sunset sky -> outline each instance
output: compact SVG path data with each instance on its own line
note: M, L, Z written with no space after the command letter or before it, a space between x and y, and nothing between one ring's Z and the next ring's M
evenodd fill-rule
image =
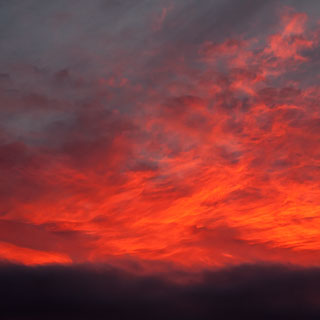
M103 292L92 268L112 268L102 272L104 281L114 273L120 293L123 279L133 277L132 292L142 290L135 277L161 276L159 291L181 292L176 280L184 286L196 277L197 286L210 283L215 289L220 273L240 274L246 285L264 277L279 277L287 289L303 273L311 285L314 274L320 286L320 75L320 0L57 0L11 0L0 2L0 262L0 278L38 277L53 273L61 287L70 274L88 279L97 294ZM320 290L313 288L308 305L320 307Z

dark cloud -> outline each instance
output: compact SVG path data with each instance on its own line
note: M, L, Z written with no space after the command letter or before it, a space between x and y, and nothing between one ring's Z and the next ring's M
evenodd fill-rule
M320 313L319 303L320 295L320 269L306 269L291 267L246 265L195 274L189 274L176 272L173 276L181 281L166 280L168 275L144 276L122 271L114 268L81 266L67 267L62 266L34 267L36 268L7 265L0 267L0 278L1 282L0 293L1 319L16 319L143 319L271 319L319 319Z

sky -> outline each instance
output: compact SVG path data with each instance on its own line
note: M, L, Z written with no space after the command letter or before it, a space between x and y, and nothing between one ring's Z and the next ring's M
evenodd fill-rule
M0 297L8 319L42 319L47 307L39 308L39 304L56 306L55 312L45 314L48 319L101 318L101 314L117 319L128 318L119 306L127 305L130 312L140 318L211 318L212 314L233 318L237 313L224 314L230 307L243 312L247 318L263 314L269 319L279 314L319 319L320 292L313 283L319 283L320 250L320 79L318 71L320 67L320 2L316 0L200 0L9 0L2 0L0 7L0 279L8 279ZM88 302L87 308L79 313L72 306ZM93 298L74 289L75 282L83 292L88 288ZM12 311L20 294L20 314ZM252 309L246 301L253 301L261 307ZM228 301L211 307L210 300ZM110 280L115 287L116 297L109 287ZM49 289L40 286L43 279Z

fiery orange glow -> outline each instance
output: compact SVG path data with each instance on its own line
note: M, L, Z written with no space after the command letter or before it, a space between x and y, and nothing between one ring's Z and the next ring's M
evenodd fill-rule
M0 251L1 257L5 258L8 261L16 263L22 263L26 265L49 264L66 264L71 262L70 258L62 254L43 251L35 250L27 248L18 247L14 245L7 243L0 243Z
M286 9L273 33L256 39L243 35L218 42L207 41L198 47L192 64L186 59L166 62L153 70L157 87L145 89L143 84L135 82L121 70L110 78L99 77L94 83L100 99L112 100L119 90L135 101L135 111L123 112L116 110L105 112L99 102L83 107L74 118L75 126L66 133L63 127L51 127L56 137L48 144L42 145L10 140L0 148L3 155L2 195L3 212L0 223L0 255L3 259L29 264L85 262L105 262L109 259L124 258L167 262L190 268L216 266L261 261L286 262L308 265L320 264L320 154L319 147L320 114L319 109L320 87L316 84L304 83L291 75L307 66L315 49L319 46L319 30L309 25L307 14ZM154 32L159 32L170 9L164 9L154 25ZM35 105L40 98L32 95L27 98ZM61 149L55 149L55 142L64 139ZM174 74L170 81L162 81L168 72ZM73 108L66 101L59 110ZM9 96L3 96L2 100L14 105ZM147 51L142 56L154 56L157 52ZM32 139L39 141L45 137L33 135ZM59 79L69 76L61 73Z

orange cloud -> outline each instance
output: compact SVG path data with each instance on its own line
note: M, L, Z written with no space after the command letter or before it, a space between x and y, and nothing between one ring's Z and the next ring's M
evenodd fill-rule
M231 38L216 44L208 40L197 48L197 56L167 63L167 58L154 67L154 78L139 84L124 76L99 78L91 83L94 99L90 102L83 102L78 110L69 100L59 104L53 99L17 97L5 92L2 99L11 105L33 107L38 106L37 113L45 106L55 121L39 134L32 132L26 141L12 141L13 125L6 128L1 147L3 179L1 202L3 203L2 224L19 231L18 242L7 233L0 234L0 254L2 258L27 264L62 263L91 261L97 262L126 257L143 260L162 261L193 268L261 261L287 262L311 265L319 263L320 232L320 190L320 154L317 147L319 142L320 118L318 109L319 87L307 85L297 77L294 81L290 73L304 68L305 64L312 63L312 54L318 43L313 29L307 28L307 15L291 12L284 15L276 32L264 38ZM86 83L74 80L72 74L64 73L64 80L54 79L63 87L81 89ZM133 105L132 109L122 110L121 106L129 101ZM38 247L32 239L33 233L44 245ZM158 31L168 11L164 9L160 18ZM20 130L28 126L26 114L20 125ZM174 75L168 80L165 75L171 68ZM103 107L105 103L111 105L110 110Z

